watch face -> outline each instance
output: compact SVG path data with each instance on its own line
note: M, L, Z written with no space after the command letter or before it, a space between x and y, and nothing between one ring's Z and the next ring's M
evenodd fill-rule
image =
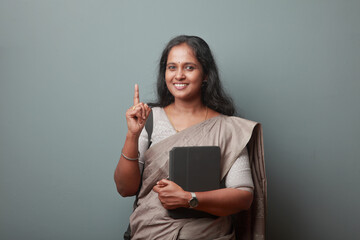
M190 207L193 208L197 207L198 206L198 202L197 198L192 198L189 203Z

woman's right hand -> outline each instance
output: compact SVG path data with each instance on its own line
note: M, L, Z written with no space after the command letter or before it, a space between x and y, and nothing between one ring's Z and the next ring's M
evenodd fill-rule
M137 137L139 136L141 132L150 113L151 109L148 105L141 102L140 103L139 94L139 88L138 84L135 84L134 99L134 105L127 110L126 113L126 117L128 129L128 134L130 134Z

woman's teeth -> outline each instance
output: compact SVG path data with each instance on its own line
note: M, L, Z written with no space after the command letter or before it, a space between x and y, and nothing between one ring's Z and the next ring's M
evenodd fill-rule
M174 84L176 88L177 87L184 87L188 84Z

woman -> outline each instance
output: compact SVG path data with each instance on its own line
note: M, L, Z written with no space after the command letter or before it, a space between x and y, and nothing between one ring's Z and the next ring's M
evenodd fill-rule
M249 155L262 155L262 142L260 125L250 121L232 116L235 111L231 101L222 90L216 65L210 49L205 41L198 37L181 35L171 40L164 50L159 64L158 87L158 101L153 109L139 100L139 87L135 84L134 105L127 110L126 115L128 130L120 159L115 171L115 180L118 191L122 196L132 196L137 193L141 185L136 208L130 218L131 231L132 239L236 239L230 216L241 211L249 209L252 204L254 185L251 175ZM219 146L221 150L221 180L225 181L226 188L211 191L191 193L184 190L174 182L166 179L168 175L168 161L169 151L175 146L207 146L212 145ZM168 210L180 207L191 208L218 216L218 218L206 218L172 219L168 214ZM147 150L149 145L147 133L143 128L151 110L153 112L154 124L151 138L152 146ZM260 144L252 144L248 154L248 150L251 139L255 139ZM262 181L262 190L264 194L265 185ZM140 172L144 168L142 180Z

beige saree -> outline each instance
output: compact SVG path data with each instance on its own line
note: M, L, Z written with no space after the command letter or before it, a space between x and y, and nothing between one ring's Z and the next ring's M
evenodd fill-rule
M130 218L130 222L132 239L214 239L218 240L227 239L264 239L265 229L266 194L266 182L263 150L261 125L254 122L236 117L231 117L220 115L193 126L151 146L145 153L145 166L143 174L143 181L141 189L138 196L137 206ZM224 178L244 147L248 147L249 156L255 188L254 193L254 200L250 210L242 212L236 216L235 229L232 217L206 218L173 219L169 216L167 210L162 207L157 195L152 189L156 182L164 178L168 178L168 167L169 151L176 146L219 146L221 150L221 179Z

